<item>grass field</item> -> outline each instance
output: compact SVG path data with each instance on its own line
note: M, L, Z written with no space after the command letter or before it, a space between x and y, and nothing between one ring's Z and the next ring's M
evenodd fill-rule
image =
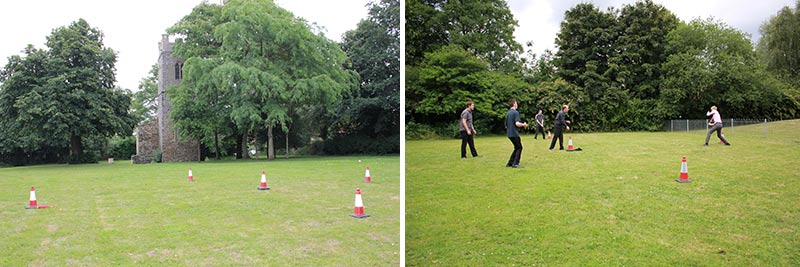
M460 140L410 141L406 143L406 263L410 266L714 266L800 266L800 120L769 123L764 140L764 124L723 129L732 146L722 146L714 136L709 147L703 147L705 132L662 133L625 133L567 134L583 152L548 152L549 141L533 140L531 133L523 136L522 169L504 168L512 149L510 141L504 136L478 137L475 141L480 157L459 159ZM682 155L687 155L690 183L678 184Z
M349 266L353 264L372 266L398 265L400 261L400 168L398 156L354 156L349 157L301 158L272 161L225 161L196 163L166 163L139 165L118 161L112 165L105 163L79 166L51 165L0 169L0 266L101 266L124 265L147 266L210 266L233 265L266 266ZM372 216L364 219L351 218L356 187L361 187L366 213ZM38 205L50 205L50 209L26 210L30 186L36 186ZM261 169L266 169L269 191L258 191ZM372 183L363 183L365 164L371 168ZM193 167L194 182L187 182L187 169Z

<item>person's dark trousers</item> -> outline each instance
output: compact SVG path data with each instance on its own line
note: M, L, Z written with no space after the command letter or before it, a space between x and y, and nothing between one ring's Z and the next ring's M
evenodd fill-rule
M514 151L512 153L506 166L510 166L519 165L522 149L523 149L520 137L509 137L509 138L512 143L514 147Z
M466 158L466 147L468 143L470 150L470 151L473 157L477 157L478 155L475 148L474 143L474 135L469 135L464 131L460 131L462 141L461 146L461 156L462 158Z
M707 136L705 140L705 144L707 145L709 141L711 134L716 131L717 133L718 138L724 142L722 143L729 144L729 142L721 135L721 131L723 127L721 122L717 122L719 123L715 123L709 130L707 134Z
M563 144L563 129L562 129L559 127L555 127L554 129L554 133L553 138L551 142L551 144L549 148L550 150L554 149L556 141L557 139L559 142L560 151L564 149Z
M546 137L544 133L543 127L537 124L535 128L534 140L535 139L537 139L539 133L541 133L543 140L546 140Z

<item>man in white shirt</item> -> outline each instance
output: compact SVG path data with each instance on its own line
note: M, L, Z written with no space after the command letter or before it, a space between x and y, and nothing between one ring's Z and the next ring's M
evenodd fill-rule
M708 146L708 143L712 132L716 131L718 137L724 144L729 146L730 144L724 137L721 133L723 126L721 117L718 111L716 106L712 106L710 111L707 112L706 116L712 116L712 120L713 124L709 130L706 137L704 146Z

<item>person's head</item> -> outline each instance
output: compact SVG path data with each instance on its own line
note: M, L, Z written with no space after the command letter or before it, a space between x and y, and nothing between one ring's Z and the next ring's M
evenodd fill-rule
M471 110L474 110L474 103L471 101L467 101L466 103L466 107Z
M716 111L717 109L717 107L716 106L712 106L711 109L712 110Z
M569 106L567 105L563 105L562 107L562 111L566 112L565 113L569 111Z
M540 109L539 109L537 114L541 114L544 112Z
M516 109L517 107L517 102L514 98L508 100L509 108L512 108Z

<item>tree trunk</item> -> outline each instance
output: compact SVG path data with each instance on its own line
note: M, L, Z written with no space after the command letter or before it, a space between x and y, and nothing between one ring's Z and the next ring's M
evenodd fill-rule
M237 147L236 151L238 151L236 154L236 159L242 159L242 156L240 152L242 149L243 144L242 142L243 138L243 134L239 134L236 139L237 144L236 149Z
M288 159L289 157L289 129L287 126L287 130L285 136L285 142L286 144L285 149L285 158Z
M268 158L269 160L273 160L275 159L275 155L273 139L273 127L271 126L269 127L268 128Z
M242 150L241 148L242 158L245 159L249 159L248 142L248 133L246 130L243 134L242 141Z
M82 159L81 160L82 150L82 141L80 136L73 134L70 139L70 156L73 162L75 163L79 163Z
M217 129L215 129L214 132L214 136L215 154L215 158L218 160L222 159L221 158L220 154L219 137L219 133Z

